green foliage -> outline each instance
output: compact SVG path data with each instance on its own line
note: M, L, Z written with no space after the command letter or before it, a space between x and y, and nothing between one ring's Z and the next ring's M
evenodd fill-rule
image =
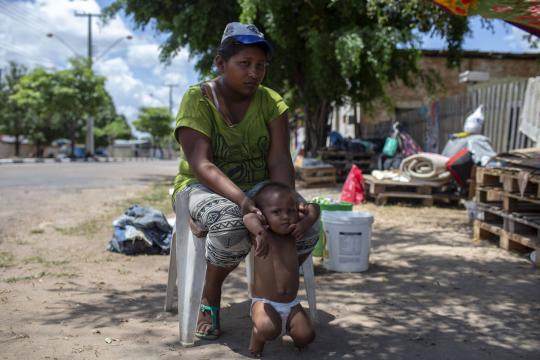
M170 134L172 130L172 125L173 119L167 108L163 107L144 107L146 108L141 108L139 118L133 122L133 125L138 131L150 133L155 142L159 142L159 139L163 138Z
M41 146L52 141L61 134L58 130L57 117L47 104L52 102L53 95L52 90L53 76L42 68L36 68L33 71L19 79L15 87L15 92L9 97L19 106L25 109L29 117L31 117L30 128L27 137L36 145L39 156Z
M167 34L167 38L161 47L161 60L167 61L179 52L182 47L189 47L191 56L198 59L197 68L203 75L209 75L214 55L221 38L222 32L226 24L233 21L237 21L240 13L240 7L236 1L217 1L205 0L171 1L123 0L117 0L105 10L105 14L112 16L122 8L127 15L131 15L138 27L143 28L151 26L161 33Z
M97 127L94 128L95 141L98 146L112 145L115 138L116 139L132 139L132 134L131 129L124 116L118 116L114 121L107 123L103 128Z
M23 107L20 106L10 98L15 91L15 87L20 78L24 76L27 71L25 67L18 65L14 62L10 62L5 78L0 78L0 110L0 132L15 137L15 156L20 156L20 143L24 135L28 134L30 127L30 123L31 117L27 115Z
M38 146L49 143L56 138L63 136L69 138L72 143L72 151L77 140L82 139L86 120L89 116L95 117L97 124L104 126L115 119L117 115L110 97L105 88L105 78L95 75L85 60L77 59L70 60L71 68L54 72L48 72L41 68L35 69L30 73L20 78L15 87L15 92L9 97L12 101L25 110L26 116L30 117L30 130L27 135Z
M420 33L445 36L449 52L448 63L453 66L459 64L460 52L464 37L468 30L467 18L449 15L430 2L421 0L251 0L227 1L223 2L204 0L147 2L143 0L118 0L109 8L110 14L123 9L141 28L152 23L158 31L170 34L162 46L161 57L165 60L176 54L182 46L187 46L197 61L197 67L204 77L211 74L213 58L223 30L227 22L240 20L256 24L273 44L274 51L265 83L286 95L291 106L303 106L307 130L307 150L314 150L323 143L326 136L326 121L333 104L341 104L346 98L368 107L375 100L385 98L388 85L399 80L413 86L423 81L432 84L435 79L430 72L423 73L418 66Z

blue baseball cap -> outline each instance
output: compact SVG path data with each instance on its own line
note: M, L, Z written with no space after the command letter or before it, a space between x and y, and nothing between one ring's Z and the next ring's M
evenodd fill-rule
M242 44L249 45L260 44L264 45L269 51L273 50L270 44L264 37L264 34L258 30L256 26L252 24L244 24L237 22L232 22L226 25L221 41L222 44L226 39L233 37L237 41Z

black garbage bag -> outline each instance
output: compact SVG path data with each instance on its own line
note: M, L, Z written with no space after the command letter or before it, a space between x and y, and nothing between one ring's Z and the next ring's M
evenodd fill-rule
M123 215L116 219L113 223L114 228L112 237L107 248L109 251L121 253L128 255L145 254L169 254L171 243L173 230L163 213L153 208L148 208L137 205L132 205L125 211Z

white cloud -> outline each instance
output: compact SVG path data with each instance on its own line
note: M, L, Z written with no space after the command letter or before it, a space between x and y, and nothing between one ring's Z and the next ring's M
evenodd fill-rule
M154 34L131 31L125 20L117 17L104 25L95 17L92 22L94 69L97 73L107 78L106 87L113 98L118 112L123 114L131 121L138 117L138 108L145 106L169 106L169 88L166 84L179 84L172 89L173 99L173 111L176 112L181 96L190 84L198 80L193 65L188 59L187 50L181 50L168 66L159 62L159 43ZM99 13L101 9L95 0L82 1L56 0L37 0L33 2L27 1L0 1L0 68L6 67L9 61L14 61L30 68L41 66L48 68L62 69L68 66L68 58L74 56L74 51L82 56L87 56L87 17L76 17L74 12L85 13ZM129 35L133 36L132 41L124 38ZM47 37L47 33L52 33L53 37Z
M504 40L507 45L510 49L514 51L525 52L530 52L535 53L539 51L538 49L531 49L529 42L522 37L529 34L528 33L514 26L511 26L509 34L505 35Z
M160 63L158 58L159 54L158 44L140 43L129 47L128 52L127 58L130 65L136 67L152 69Z

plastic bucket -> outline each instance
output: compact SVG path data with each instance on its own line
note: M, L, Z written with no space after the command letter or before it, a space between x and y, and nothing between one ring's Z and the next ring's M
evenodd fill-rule
M341 203L327 204L319 204L321 211L352 211L353 204L345 202L339 202ZM315 247L312 252L312 256L318 257L322 257L324 253L325 243L325 236L323 231L323 227L321 225L319 238Z
M325 267L329 270L341 272L361 272L367 270L369 266L369 258L371 238L371 229L373 222L373 216L367 212L335 211L322 211L322 217L323 229L326 237L328 253L324 260Z

